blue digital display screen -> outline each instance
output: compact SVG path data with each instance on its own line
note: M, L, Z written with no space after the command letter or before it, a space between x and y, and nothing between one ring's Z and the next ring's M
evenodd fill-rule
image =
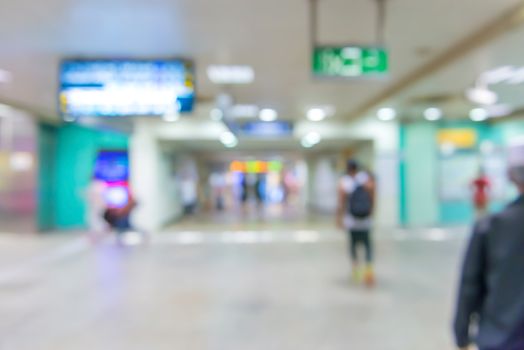
M98 154L95 165L94 175L96 179L109 183L124 182L128 181L129 175L129 164L128 153L125 151L102 151Z
M189 62L182 60L66 60L61 63L60 77L59 107L62 115L72 117L87 117L160 116L177 111L183 113L192 112L195 98L193 65Z

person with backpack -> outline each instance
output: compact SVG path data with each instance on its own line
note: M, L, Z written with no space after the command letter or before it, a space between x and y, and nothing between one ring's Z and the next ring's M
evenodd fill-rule
M347 164L347 172L340 180L338 191L339 193L339 200L337 214L337 223L340 228L348 231L349 235L349 249L352 262L352 275L354 281L359 282L363 279L364 283L368 286L373 286L375 282L373 267L373 250L371 238L372 220L372 216L374 208L374 196L375 188L374 181L371 175L361 169L357 161L353 160L349 160ZM363 266L359 260L358 251L361 245L365 251L365 263Z

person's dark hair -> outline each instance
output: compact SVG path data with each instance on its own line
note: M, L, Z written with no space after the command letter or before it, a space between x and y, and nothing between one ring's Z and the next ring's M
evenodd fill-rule
M359 166L358 162L355 160L352 159L347 162L347 171L350 172L354 172L358 171L360 167Z

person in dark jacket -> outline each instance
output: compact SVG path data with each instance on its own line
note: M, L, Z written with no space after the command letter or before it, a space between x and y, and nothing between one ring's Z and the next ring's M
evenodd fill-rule
M461 349L467 349L474 342L480 350L524 350L524 177L524 142L512 144L509 150L509 174L512 181L518 187L520 195L517 200L500 213L480 219L476 225L466 253L460 284L454 327L457 346Z

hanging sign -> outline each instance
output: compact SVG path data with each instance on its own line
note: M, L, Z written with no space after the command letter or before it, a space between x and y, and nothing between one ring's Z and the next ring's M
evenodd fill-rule
M389 70L389 56L386 49L379 47L341 46L319 46L314 48L312 63L313 75L321 77L333 77L352 78L382 76L386 75Z

